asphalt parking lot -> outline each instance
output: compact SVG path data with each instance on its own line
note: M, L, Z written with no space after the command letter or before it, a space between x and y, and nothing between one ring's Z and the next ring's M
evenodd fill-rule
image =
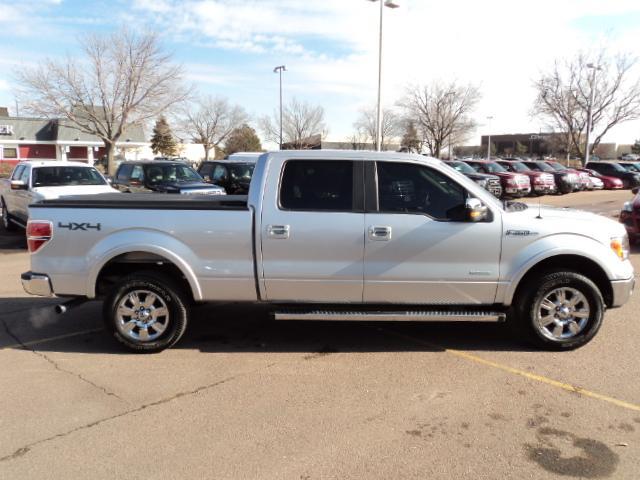
M88 303L64 316L55 316L51 307L57 300L32 298L23 293L18 275L29 268L22 235L0 233L0 478L258 478L316 479L337 478L503 479L588 478L636 479L640 477L640 348L639 294L621 309L609 311L602 329L593 342L574 352L552 353L535 351L514 341L501 325L392 323L271 322L261 310L228 306L218 310L200 306L184 339L175 348L156 355L134 355L123 352L102 330L99 303ZM594 192L542 198L541 203L578 207L611 216L631 197L630 192ZM640 272L640 248L631 257Z

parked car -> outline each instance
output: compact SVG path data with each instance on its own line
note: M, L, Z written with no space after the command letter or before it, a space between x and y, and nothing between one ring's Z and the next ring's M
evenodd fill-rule
M198 172L204 179L205 182L217 184L224 188L229 195L244 195L248 194L257 156L253 160L249 157L238 160L206 161L201 163Z
M497 198L501 197L503 192L500 178L495 175L485 174L476 172L473 168L464 162L460 161L450 161L445 163L472 180L484 188L491 193Z
M551 166L554 170L562 172L571 173L578 175L580 181L577 185L576 190L593 190L593 185L588 174L572 168L567 167L556 161L546 161L547 164Z
M498 163L510 172L520 173L528 176L532 188L531 193L538 195L543 195L557 192L557 188L553 174L549 173L532 170L520 161L510 160L503 160Z
M594 170L603 175L618 178L623 182L623 188L627 189L640 186L640 174L628 171L622 166L615 162L597 161L599 162L591 161L584 167Z
M589 169L585 168L578 168L577 170L584 172L589 174L592 181L599 180L603 184L603 188L608 190L617 189L623 189L623 183L620 179L613 177L602 175L594 170Z
M9 179L0 180L0 206L2 213L2 222L5 229L10 230L20 227L25 228L29 216L28 205L44 199L52 199L67 195L89 195L115 192L101 173L93 167L81 162L39 161L24 161L17 164Z
M637 162L640 161L640 155L631 153L628 153L623 155L618 159L625 161Z
M465 162L480 173L496 175L500 178L502 183L503 195L517 198L527 196L531 191L531 184L528 176L522 174L510 172L496 162L490 161L470 160Z
M183 334L190 319L190 305L206 302L261 303L281 320L422 320L508 321L523 338L545 349L568 350L587 344L598 332L606 309L623 305L631 295L635 280L626 231L620 223L591 213L543 207L529 208L523 203L504 204L480 186L438 160L394 152L320 151L278 151L259 156L250 195L211 198L149 194L115 195L111 198L83 197L44 201L32 206L34 218L28 226L31 270L21 275L26 293L74 297L57 310L67 310L88 299L103 299L104 322L109 333L132 351L155 352L174 345ZM77 230L64 227L79 221L90 221L96 228Z
M549 165L544 161L524 161L523 164L532 170L549 173L553 175L557 188L557 193L562 194L570 193L580 188L581 181L577 173L574 173L556 170Z
M631 243L636 243L640 241L640 187L635 187L631 190L635 196L632 201L625 202L622 209L619 217L619 221L624 224Z
M157 160L149 161L132 161L124 162L120 165L112 182L112 186L122 192L131 193L159 192L163 193L178 194L224 195L226 191L222 187L204 182L203 178L191 167L181 162Z

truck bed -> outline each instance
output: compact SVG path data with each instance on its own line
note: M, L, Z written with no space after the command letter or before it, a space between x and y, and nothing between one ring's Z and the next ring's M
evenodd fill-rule
M107 194L68 196L50 200L46 200L33 204L28 208L114 209L166 210L248 210L247 196L216 195L212 196L195 194L191 195L185 195L158 193L109 193Z

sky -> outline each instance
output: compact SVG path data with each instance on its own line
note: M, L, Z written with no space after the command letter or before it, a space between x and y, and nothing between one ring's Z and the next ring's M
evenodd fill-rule
M329 140L346 140L354 131L353 125L361 109L375 105L377 90L378 30L379 4L364 0L114 0L107 2L84 0L21 0L0 5L0 104L15 110L15 72L26 65L35 65L46 57L57 59L79 56L78 39L86 33L107 33L127 26L135 30L151 30L160 33L163 45L184 68L186 80L203 94L221 95L244 107L254 117L272 113L278 107L278 76L273 71L274 66L286 64L283 83L285 101L292 97L324 106ZM534 79L553 64L554 60L573 56L576 52L605 46L611 52L621 51L640 57L640 1L636 0L447 0L395 0L400 8L384 10L383 67L383 105L394 106L409 84L427 84L435 80L477 84L483 96L473 115L480 126L467 143L479 145L480 135L548 131L544 123L530 115L535 93L532 86ZM640 137L640 120L616 127L603 141L629 144Z

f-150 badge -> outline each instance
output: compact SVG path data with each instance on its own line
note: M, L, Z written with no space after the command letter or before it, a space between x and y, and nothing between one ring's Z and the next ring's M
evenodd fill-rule
M526 236L537 235L540 233L527 230L507 230L505 234L507 236Z

